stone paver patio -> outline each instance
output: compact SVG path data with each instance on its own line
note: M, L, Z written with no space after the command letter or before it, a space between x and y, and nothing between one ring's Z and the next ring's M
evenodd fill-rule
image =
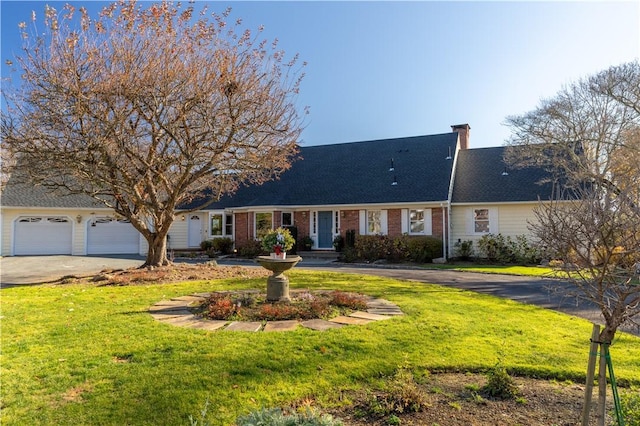
M347 316L340 316L328 320L316 319L301 321L295 320L269 321L265 323L252 321L229 321L204 319L194 315L191 309L209 297L210 293L198 293L187 295L160 301L149 308L150 315L155 319L170 325L214 331L218 330L254 332L262 331L267 332L273 332L290 331L300 327L321 331L352 325L363 325L373 322L389 319L395 316L404 315L398 306L386 300L370 297L366 299L367 311L356 311ZM257 294L258 290L249 290L242 293L253 292Z

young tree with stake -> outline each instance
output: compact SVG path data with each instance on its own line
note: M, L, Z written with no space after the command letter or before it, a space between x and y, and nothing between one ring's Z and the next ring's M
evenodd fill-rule
M601 346L601 357L605 357L619 326L635 324L640 316L640 284L638 274L640 262L640 146L640 65L637 61L611 68L564 88L552 99L544 100L537 109L521 116L508 117L507 122L513 130L508 161L517 166L540 165L547 167L558 184L553 200L544 200L535 211L537 221L529 227L544 246L558 259L577 267L565 277L573 284L572 294L598 306L604 319L604 325L597 339ZM604 424L605 365L601 363L599 424Z

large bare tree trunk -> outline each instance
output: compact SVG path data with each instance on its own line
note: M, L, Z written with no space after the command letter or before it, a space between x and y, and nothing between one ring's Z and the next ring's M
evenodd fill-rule
M141 267L147 267L151 266L153 267L166 266L170 263L167 257L167 243L166 234L152 233L146 238L149 246L147 256L145 262Z
M16 70L8 75L20 79L20 85L2 84L3 109L0 118L0 138L2 142L2 157L21 161L2 161L2 174L22 177L23 182L68 194L85 194L127 219L145 237L149 248L145 266L168 265L165 238L178 206L188 205L192 212L205 209L225 194L231 194L245 184L258 185L281 176L295 161L304 120L299 116L297 97L305 65L296 56L288 60L275 40L268 45L260 34L243 28L238 18L235 25L226 25L229 13L195 13L195 5L184 6L169 0L155 4L131 1L116 1L94 19L86 9L65 5L62 12L46 4L42 27L34 21L21 32L25 42L15 58Z

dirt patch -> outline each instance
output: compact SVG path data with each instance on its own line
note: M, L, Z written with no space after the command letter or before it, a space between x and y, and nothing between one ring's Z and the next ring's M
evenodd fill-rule
M187 281L211 280L241 278L260 278L269 276L270 272L262 268L252 268L240 266L219 266L214 262L198 263L199 264L175 263L167 266L150 268L132 268L126 269L104 270L97 274L88 276L78 277L70 276L64 277L56 283L65 284L81 282L93 282L103 286L114 286L169 283Z
M485 376L479 374L444 373L431 374L421 387L426 391L426 407L420 412L379 416L368 416L361 408L372 395L362 394L348 396L352 401L352 405L331 411L332 416L340 418L348 425L355 426L400 424L405 425L477 426L526 425L530 426L547 425L567 426L580 424L581 414L584 396L584 385L564 383L526 378L514 378L519 393L517 398L503 401L482 397L478 391L486 382Z

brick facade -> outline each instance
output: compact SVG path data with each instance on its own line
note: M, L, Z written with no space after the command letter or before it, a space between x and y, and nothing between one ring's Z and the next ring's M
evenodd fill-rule
M402 235L402 209L389 209L387 212L387 236L393 237Z
M309 219L310 211L295 211L294 214L294 224L297 228L298 235L298 239L305 237L310 235L309 224Z
M253 221L254 214L250 212L248 213L235 213L235 234L234 238L236 246L241 246L250 240L254 238L253 231L254 226ZM360 233L359 210L339 210L340 230L340 235L346 237L347 230L355 230L357 236ZM439 239L443 239L443 213L445 221L445 230L448 225L448 217L446 209L436 207L431 209L431 218L432 236ZM394 237L402 235L402 209L387 209L387 236ZM293 213L294 221L294 225L297 229L298 240L310 235L310 211L296 211ZM281 226L281 211L273 211L273 224L274 228Z
M359 210L341 210L339 214L340 218L340 233L344 238L346 235L346 231L350 230L352 229L356 231L356 234L359 234Z
M235 213L234 217L235 217L234 241L236 247L241 247L249 241L249 213Z

